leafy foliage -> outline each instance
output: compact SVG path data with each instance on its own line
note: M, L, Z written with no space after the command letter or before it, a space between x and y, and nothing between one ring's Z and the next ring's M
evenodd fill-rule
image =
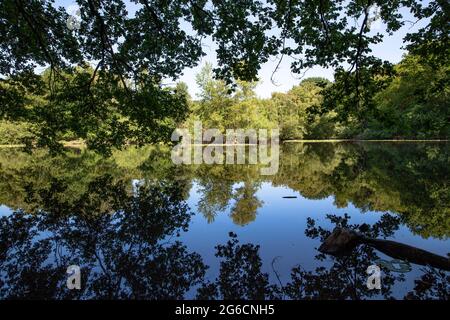
M210 83L219 95L211 98L210 107L204 104L199 110L201 118L209 118L219 129L225 110L231 105L225 91L241 86L239 81L256 81L260 67L272 56L289 56L293 58L292 70L297 73L314 66L334 68L336 81L325 89L319 113L324 115L334 110L337 119L356 121L363 131L369 128L370 119L379 119L374 97L387 87L394 74L391 64L372 55L372 46L381 42L386 34L392 34L406 24L400 10L408 10L416 19L425 21L427 25L404 39L410 52L420 57L430 66L430 74L448 65L448 3L444 0L431 1L427 4L412 0L338 1L244 0L230 1L182 0L177 1L135 0L136 12L130 15L123 0L78 0L81 21L78 29L71 30L66 25L68 14L49 0L4 0L0 5L0 100L1 104L0 117L9 121L21 121L33 124L35 143L57 150L61 148L60 140L69 137L83 138L91 148L106 153L127 143L144 143L168 140L169 133L186 118L188 109L186 96L163 86L164 79L177 79L185 68L195 66L204 54L201 39L209 36L217 45L217 67L214 72L221 82ZM448 134L444 128L447 119L435 124L434 119L443 108L437 108L423 119L419 116L426 106L421 103L412 107L412 124L424 125L424 135ZM245 126L258 120L259 105L249 98L234 106L235 113L248 115L249 121L242 118L233 119L234 125ZM298 126L304 123L304 116L293 110L285 127L286 137L305 137L305 131ZM375 6L379 9L378 18L387 26L385 34L371 30L372 17L370 11ZM448 87L448 71L446 77L420 99L425 99L434 91ZM48 67L43 75L35 74L35 67ZM285 108L291 108L291 100L287 99ZM274 109L266 109L267 116Z

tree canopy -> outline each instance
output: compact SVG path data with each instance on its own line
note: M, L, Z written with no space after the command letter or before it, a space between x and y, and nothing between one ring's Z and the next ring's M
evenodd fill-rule
M205 52L201 39L209 36L216 44L217 67L214 71L215 76L233 87L241 81L257 81L259 68L271 57L293 56L292 71L298 73L314 66L334 68L335 84L327 87L318 114L338 109L341 119L356 119L367 129L369 116L374 113L374 96L388 86L395 71L392 64L373 55L372 46L383 41L384 34L393 34L407 23L403 16L405 9L416 19L425 21L425 27L407 34L404 41L409 52L426 60L432 71L449 64L449 3L445 0L428 1L406 0L387 1L383 0L316 1L278 0L182 0L174 1L152 0L132 0L137 7L135 14L129 13L123 0L77 0L80 10L80 28L67 28L69 15L51 0L3 0L0 5L0 104L0 117L12 121L24 121L31 124L39 144L57 148L65 135L72 135L85 140L92 149L108 152L112 146L119 147L127 142L143 143L167 140L171 131L186 117L188 108L185 95L163 85L163 79L177 79L186 67L196 66ZM386 26L386 33L375 32L370 28L374 18L370 12L376 6L378 17ZM49 67L42 76L34 73L37 66ZM448 72L439 85L448 87Z

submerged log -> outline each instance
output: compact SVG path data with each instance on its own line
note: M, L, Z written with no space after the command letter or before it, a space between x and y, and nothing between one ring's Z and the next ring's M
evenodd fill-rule
M359 244L366 244L393 258L403 260L420 265L429 266L445 270L450 271L450 259L418 248L401 243L389 240L375 239L366 237L355 231L345 228L335 228L329 237L328 236L319 248L320 252L333 255L340 255L345 254L352 250Z
M327 237L318 250L323 253L334 255L340 255L345 254L349 251L353 250L353 248L361 242L362 236L358 233L352 230L345 228L335 228L331 234Z

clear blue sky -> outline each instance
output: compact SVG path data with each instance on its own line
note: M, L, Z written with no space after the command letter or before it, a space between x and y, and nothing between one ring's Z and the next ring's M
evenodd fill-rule
M260 82L256 89L257 96L265 98L270 97L272 92L285 92L301 81L302 75L292 74L290 70L290 64L292 60L288 57L284 57L277 72L274 76L274 82L271 81L272 74L278 62L278 58L274 57L263 65L259 73ZM425 21L421 21L412 27L410 23L406 23L404 27L391 36L386 34L383 42L372 48L374 55L388 61L395 63L399 62L405 52L402 48L403 44L403 37L409 32L414 32L424 25ZM204 44L204 50L206 54L200 62L198 66L194 68L185 69L179 80L187 83L189 88L190 94L195 98L198 92L198 88L195 82L195 77L204 63L209 62L216 65L215 44L209 39L205 39ZM316 67L306 72L303 76L303 78L319 76L333 80L333 70ZM62 6L71 11L76 2L71 0L55 0L56 6ZM139 7L134 3L125 0L127 6L127 10L131 16ZM383 24L379 22L375 22L372 26L373 32L384 32L385 29ZM401 12L405 20L413 21L414 19L411 15L408 10L402 10Z

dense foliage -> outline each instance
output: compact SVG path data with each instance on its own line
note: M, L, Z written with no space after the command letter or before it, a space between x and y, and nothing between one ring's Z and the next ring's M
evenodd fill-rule
M362 119L353 116L345 119L341 115L344 111L338 108L327 112L322 110L326 93L340 85L321 78L307 78L285 93L273 93L271 99L259 99L253 91L257 83L240 81L236 82L236 90L231 92L224 81L214 79L211 65L206 64L197 77L197 83L201 90L197 100L189 99L190 115L184 125L192 129L194 121L201 120L205 128L216 128L223 131L227 128L238 129L279 128L281 140L342 138L359 139L448 139L450 135L450 88L448 84L450 72L450 66L441 66L435 71L426 60L414 55L406 55L400 63L394 66L395 74L386 87L374 96L374 104L369 117Z
M0 116L2 121L25 122L26 134L7 139L8 144L18 139L29 144L45 145L55 150L61 147L60 140L76 138L84 139L91 148L104 152L127 143L144 143L168 140L170 132L186 119L189 106L185 95L163 85L165 79L177 79L185 68L197 65L204 53L202 38L209 37L217 46L216 54L218 66L213 72L222 83L208 84L210 71L201 81L205 95L201 100L198 117L210 120L215 127L224 127L223 116L231 107L234 117L228 120L235 126L281 126L284 138L327 137L336 135L371 137L448 137L448 129L449 3L445 0L424 2L417 0L354 0L348 1L238 0L181 0L177 1L133 0L137 10L131 14L123 0L77 0L80 10L80 28L67 28L68 14L49 0L5 0L0 3ZM257 81L259 68L272 56L282 59L286 55L293 58L292 71L298 74L313 66L334 68L335 74L334 84L318 88L309 88L312 84L302 84L285 95L275 95L269 102L256 100L251 94L251 85L241 81ZM411 56L397 67L372 55L372 46L383 41L384 36L396 32L407 23L402 14L405 10L426 26L406 35L404 42ZM371 30L373 8L377 8L377 17L386 25L386 33ZM243 95L233 102L229 101L229 89L238 88ZM47 71L41 75L35 73L36 67L48 67Z

